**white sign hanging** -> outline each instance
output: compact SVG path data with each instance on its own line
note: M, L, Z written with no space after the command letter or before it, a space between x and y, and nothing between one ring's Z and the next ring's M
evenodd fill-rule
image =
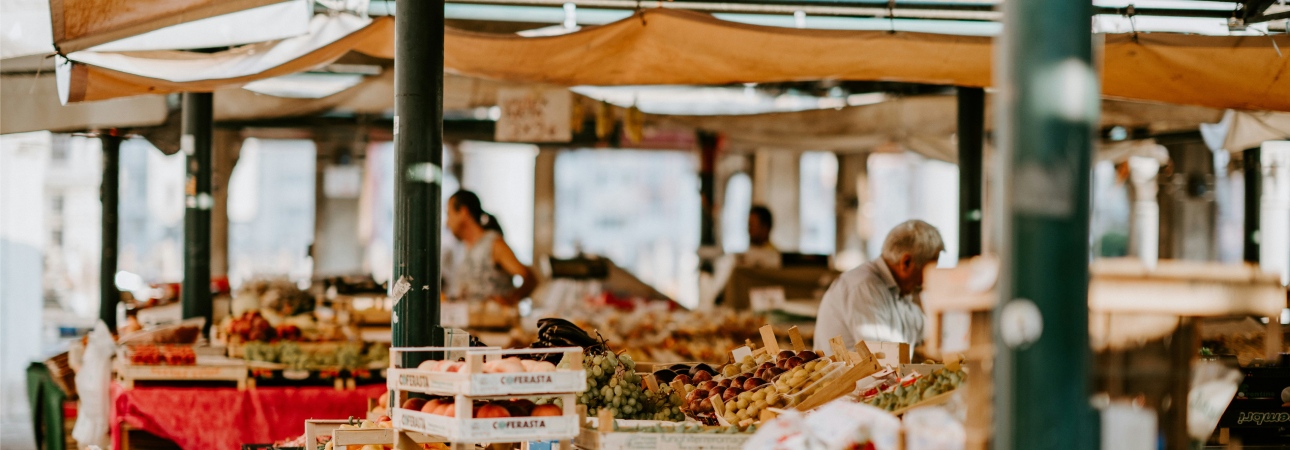
M495 128L495 140L499 142L569 142L572 137L570 128L572 96L568 90L556 88L504 88L498 90L497 98L501 113Z

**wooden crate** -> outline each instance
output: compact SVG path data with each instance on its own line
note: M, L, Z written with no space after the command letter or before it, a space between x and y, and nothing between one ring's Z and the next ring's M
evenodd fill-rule
M137 365L126 363L118 359L116 363L116 376L126 389L132 389L136 381L223 381L235 383L240 391L250 387L254 388L253 383L248 383L248 369L243 363L225 360L213 361L206 363L199 357L198 364L189 366L167 365Z
M441 347L443 348L392 349L392 360L397 361L393 354L402 351L424 351L447 352L461 351L465 353L466 364L462 372L435 372L403 368L390 368L387 373L388 385L394 390L440 395L484 396L488 395L581 393L586 390L586 374L582 367L582 349L576 347L548 349L524 349L512 350ZM572 369L558 369L554 372L522 373L482 373L484 360L493 357L502 358L519 354L530 354L534 353L562 353Z
M557 394L481 396L471 396L457 395L455 401L455 417L437 415L400 408L394 408L392 418L395 428L404 431L410 431L443 438L446 442L463 443L497 443L573 439L578 433L580 418L576 411L576 393ZM564 414L560 416L489 418L472 418L473 400L495 400L512 398L558 398L562 400Z

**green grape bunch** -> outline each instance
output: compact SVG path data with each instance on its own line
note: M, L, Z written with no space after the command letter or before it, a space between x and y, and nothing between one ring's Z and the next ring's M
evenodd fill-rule
M674 394L669 386L661 387L658 393L652 393L642 385L643 378L635 372L636 363L627 355L617 355L611 352L583 358L583 367L586 373L588 390L578 396L578 403L586 406L589 415L595 416L602 410L607 410L615 419L656 420L667 420L674 421L685 420L678 407L682 397Z

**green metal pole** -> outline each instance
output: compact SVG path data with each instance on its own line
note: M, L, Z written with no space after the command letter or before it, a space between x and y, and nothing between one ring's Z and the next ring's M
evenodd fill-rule
M1243 161L1244 195L1243 254L1245 262L1256 264L1260 262L1260 235L1262 181L1261 162L1261 147L1255 147L1244 151L1242 155Z
M1005 1L1004 32L996 61L1000 149L1001 249L1000 307L996 309L995 410L995 448L1024 450L1047 449L1095 449L1099 444L1096 416L1090 405L1090 352L1088 332L1088 290L1090 175L1093 136L1098 122L1100 90L1097 72L1092 63L1091 2L1060 0Z
M398 0L396 4L395 35L395 138L396 159L394 263L392 293L395 302L393 320L393 344L397 347L442 345L443 335L440 325L440 269L441 191L443 148L443 65L444 1ZM402 364L406 367L414 367L431 355L403 353Z
M985 106L985 92L983 88L973 88L959 87L957 91L957 122L959 177L960 190L959 197L959 258L970 258L981 254L982 236L982 201L984 185L983 154Z
M112 129L99 135L104 157L103 174L101 189L102 214L100 276L100 318L107 326L109 330L116 331L117 305L121 296L115 285L115 275L117 271L118 253L118 217L120 168L119 161L120 146L123 139L117 129Z
M182 99L182 123L181 150L186 156L187 177L185 190L184 275L182 290L182 313L185 318L206 317L207 327L211 325L212 304L210 286L211 211L213 205L212 184L213 95L209 93L184 93Z

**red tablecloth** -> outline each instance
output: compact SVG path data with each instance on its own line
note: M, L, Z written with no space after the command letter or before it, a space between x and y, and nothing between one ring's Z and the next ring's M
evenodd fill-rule
M330 387L262 387L240 391L234 388L159 388L139 387L127 390L114 382L111 391L113 406L110 419L113 448L119 448L120 423L128 423L132 428L142 430L174 442L186 450L239 450L244 443L267 443L299 436L304 433L304 421L308 419L344 419L351 416L364 417L368 398L375 398L388 388L383 385L360 386L355 391L338 391Z

